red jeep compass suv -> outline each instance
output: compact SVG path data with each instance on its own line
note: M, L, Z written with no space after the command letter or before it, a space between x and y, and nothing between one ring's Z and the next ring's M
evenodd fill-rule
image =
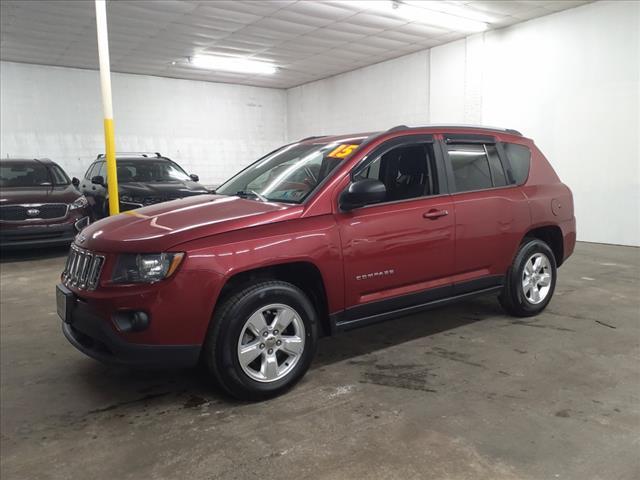
M496 293L507 312L518 317L539 314L553 297L557 268L573 251L576 237L571 190L563 184L533 141L512 130L457 126L399 127L381 133L309 138L282 147L259 159L218 188L215 194L190 197L127 212L94 223L77 235L57 289L57 304L65 336L77 349L98 360L140 365L165 364L188 366L203 361L226 391L238 398L259 399L279 394L300 379L311 364L319 334L330 334L482 293Z

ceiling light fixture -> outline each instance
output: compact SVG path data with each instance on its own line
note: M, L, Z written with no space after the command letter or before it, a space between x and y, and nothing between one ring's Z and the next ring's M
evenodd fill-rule
M273 74L277 71L277 67L271 63L238 57L231 57L207 55L197 55L189 59L189 63L194 67L212 70L234 72L245 73L264 74L266 75Z
M432 10L429 6L432 2L422 1L413 1L409 2L397 0L344 0L340 2L353 8L375 11L397 17L410 22L416 22L436 27L446 28L450 30L468 33L481 32L489 28L489 25L485 22L472 19L471 17L477 16L477 11L469 12L469 16L465 16L464 8L456 9L456 14L438 11L436 6Z
M405 4L421 8L445 13L466 19L490 24L499 21L496 17L472 8L474 4L464 5L459 5L438 1L410 0L404 0Z

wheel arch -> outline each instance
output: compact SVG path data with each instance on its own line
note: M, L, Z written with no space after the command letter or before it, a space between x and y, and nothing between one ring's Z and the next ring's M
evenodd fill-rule
M560 267L564 259L564 244L562 230L558 225L549 225L539 226L528 231L524 234L522 241L528 238L536 238L546 243L554 254L557 267Z
M259 281L276 280L284 281L292 284L304 292L313 304L318 315L320 332L322 336L330 335L329 310L325 283L320 269L311 261L291 261L235 272L227 278L222 287L214 306L213 313L230 296L239 289L245 286Z

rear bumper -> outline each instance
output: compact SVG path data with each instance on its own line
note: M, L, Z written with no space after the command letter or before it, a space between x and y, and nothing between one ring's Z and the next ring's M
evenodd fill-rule
M575 247L577 234L576 233L576 220L574 216L572 218L561 223L560 225L563 237L563 257L562 264L570 257L574 251Z
M69 323L62 321L62 329L65 336L72 345L86 355L104 363L148 367L192 367L198 363L201 347L200 345L151 345L130 343L123 339L115 333L110 325L105 321L85 303L79 300L75 304L70 314Z

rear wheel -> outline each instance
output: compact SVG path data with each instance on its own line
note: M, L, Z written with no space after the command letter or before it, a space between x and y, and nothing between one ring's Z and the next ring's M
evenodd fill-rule
M312 304L303 292L294 285L280 281L266 281L243 289L223 302L216 310L205 344L204 353L205 363L223 388L236 398L254 400L268 398L282 393L294 385L304 375L310 364L315 352L318 334L316 313Z
M555 288L557 269L554 254L546 243L538 239L527 238L521 246L509 270L502 293L499 298L500 302L507 312L513 315L523 317L532 316L541 312L549 303L553 295Z

